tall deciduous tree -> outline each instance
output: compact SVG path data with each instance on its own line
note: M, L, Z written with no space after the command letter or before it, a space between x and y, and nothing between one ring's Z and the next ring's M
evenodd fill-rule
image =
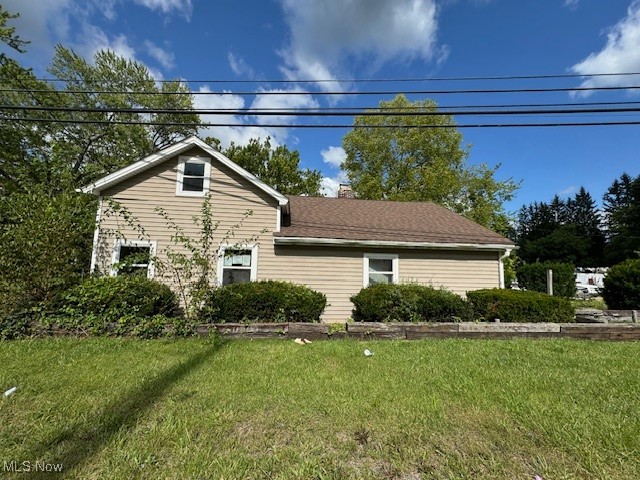
M247 145L242 146L232 143L223 153L234 162L257 177L265 183L285 195L307 195L314 196L319 195L322 177L320 171L300 168L300 156L298 150L289 150L287 146L282 145L272 149L270 139L266 137L264 141L257 139L251 139ZM217 139L209 137L204 140L215 148L220 150L220 143Z
M500 232L506 232L508 228L508 216L503 207L504 202L510 200L519 185L511 179L500 181L495 178L498 167L490 168L486 164L468 165L469 147L462 146L462 136L457 128L445 126L455 124L451 116L415 115L411 113L432 113L437 111L437 104L430 100L411 102L403 95L398 95L394 100L381 102L379 107L386 113L407 113L403 115L357 116L354 121L354 129L344 137L343 144L347 157L343 165L353 189L358 197L369 199L383 199L407 201L432 201L445 206L483 225ZM418 124L421 128L410 127Z

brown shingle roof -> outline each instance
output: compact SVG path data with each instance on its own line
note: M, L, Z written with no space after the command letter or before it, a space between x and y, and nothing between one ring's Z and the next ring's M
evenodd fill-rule
M445 208L430 202L404 202L295 196L289 197L290 215L290 225L285 221L275 237L302 237L309 238L406 242L513 245L512 241L461 216Z

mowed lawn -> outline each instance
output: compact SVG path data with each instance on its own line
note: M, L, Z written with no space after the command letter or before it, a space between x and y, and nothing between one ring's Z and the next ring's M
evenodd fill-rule
M63 463L63 474L71 478L347 479L417 479L421 478L532 479L538 474L544 479L628 479L640 477L640 344L560 340L524 340L326 341L300 347L289 340L230 341L221 345L211 340L164 340L78 339L61 338L0 343L0 391L18 385L17 393L8 398L0 397L0 470L5 462L31 462L32 472L2 473L0 477L56 478L56 474L32 471L36 462ZM375 353L369 358L362 354L366 347Z

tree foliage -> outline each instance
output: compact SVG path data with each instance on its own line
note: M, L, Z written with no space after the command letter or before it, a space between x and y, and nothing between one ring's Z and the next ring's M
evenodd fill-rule
M563 201L556 195L549 203L537 202L522 207L519 212L517 225L515 231L515 239L520 247L519 256L526 263L551 261L571 263L580 266L590 267L604 265L604 236L601 217L595 202L591 196L583 187L574 197Z
M287 146L282 145L272 149L270 138L264 140L256 139L251 139L247 145L241 146L233 143L222 153L238 165L251 173L268 185L285 195L308 195L315 196L319 195L322 175L320 171L300 168L300 156L297 150L289 150ZM204 140L215 148L221 150L220 142L214 138L209 137Z
M0 197L0 310L11 311L28 308L40 302L49 302L59 292L76 282L88 271L91 252L92 236L95 214L93 199L68 192L51 197L45 186L41 186L28 193L17 192L9 196Z
M633 178L624 172L620 177L613 182L603 197L603 205L607 227L608 243L606 253L608 263L615 264L627 259L639 258L640 252L640 176Z
M442 127L454 124L452 116L414 115L355 116L354 129L343 138L343 146L347 155L343 167L356 194L359 198L410 201L433 201L496 231L505 232L508 227L508 217L502 204L512 198L519 185L511 179L500 181L495 178L499 166L490 169L486 164L468 165L469 147L462 146L462 135L456 127ZM428 113L437 111L437 104L429 99L411 102L403 95L398 95L394 100L381 102L379 107L384 112L395 113L410 109L412 113ZM425 128L410 128L409 125L419 125Z

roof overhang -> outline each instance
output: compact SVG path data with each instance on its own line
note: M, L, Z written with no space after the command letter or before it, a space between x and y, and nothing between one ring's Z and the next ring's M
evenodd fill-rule
M151 168L169 159L194 147L199 147L212 157L278 201L279 205L283 206L288 204L288 198L269 186L247 171L236 164L224 155L213 148L196 136L192 136L170 146L162 150L128 166L102 178L93 183L77 190L80 192L100 195L102 191Z
M280 237L276 236L274 240L275 245L321 246L352 247L383 248L422 249L456 250L475 251L490 251L503 252L508 249L509 250L518 249L514 244L494 244L460 243L422 242L388 241L384 240L356 240L327 238L305 237Z

